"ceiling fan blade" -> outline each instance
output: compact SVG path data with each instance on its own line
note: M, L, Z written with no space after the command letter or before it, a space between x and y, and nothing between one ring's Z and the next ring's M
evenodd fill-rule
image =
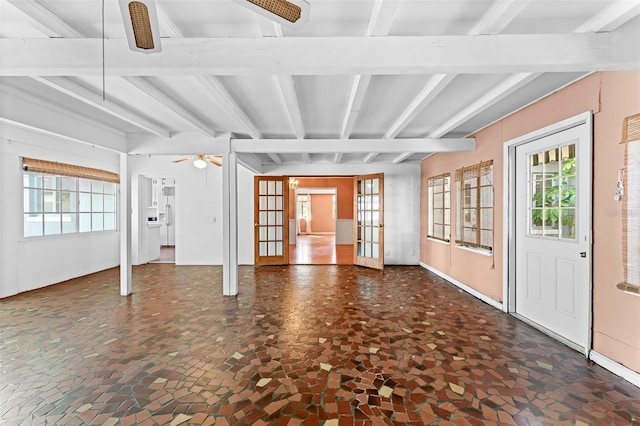
M210 163L220 167L221 166L223 165L219 162L215 160L208 158L205 160Z
M176 160L172 161L175 163L178 163L191 160L196 157L185 157L187 158L183 158Z
M310 4L304 0L233 0L238 4L251 10L276 22L292 28L298 27L307 22L309 18Z

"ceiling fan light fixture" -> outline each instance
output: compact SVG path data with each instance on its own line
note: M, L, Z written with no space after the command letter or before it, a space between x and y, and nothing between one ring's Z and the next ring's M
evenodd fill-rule
M201 158L196 158L193 163L194 167L199 168L197 169L202 169L206 168L207 164L207 162Z
M137 52L148 53L161 52L161 46L159 34L159 28L155 1L151 0L119 0L119 4L128 43L130 50Z
M310 4L303 0L235 0L235 2L251 10L287 27L295 28L308 21L310 8Z

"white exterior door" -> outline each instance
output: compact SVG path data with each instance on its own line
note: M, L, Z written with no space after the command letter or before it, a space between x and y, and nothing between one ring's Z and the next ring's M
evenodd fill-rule
M572 346L586 353L590 341L591 259L591 210L591 138L588 125L582 124L516 147L515 218L516 247L515 284L516 313L567 341Z

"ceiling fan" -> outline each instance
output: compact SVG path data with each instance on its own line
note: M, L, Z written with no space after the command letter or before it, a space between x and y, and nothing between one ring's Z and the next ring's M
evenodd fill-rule
M129 47L132 51L147 53L161 52L160 34L155 0L118 0ZM304 0L232 0L236 3L270 19L280 24L293 28L299 27L309 19L310 4Z
M174 163L178 163L191 160L195 160L193 162L194 167L201 169L205 169L207 162L217 166L222 166L222 164L219 160L223 157L220 155L194 155L192 156L186 157L173 161Z

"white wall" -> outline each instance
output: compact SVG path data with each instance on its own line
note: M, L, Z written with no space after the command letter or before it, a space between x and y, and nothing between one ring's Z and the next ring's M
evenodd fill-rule
M23 197L21 156L32 157L87 166L118 172L119 166L119 154L109 151L47 135L33 132L0 122L0 292L0 297L5 297L92 273L119 265L119 232L109 231L93 233L29 238L23 238Z
M142 251L144 246L139 239L145 237L141 229L146 223L146 207L138 204L139 176L154 177L171 177L176 179L176 193L174 215L176 238L176 265L222 265L222 173L219 167L208 165L206 169L196 169L191 162L173 163L179 156L141 156L130 157L132 181L133 216L132 221L132 262L137 265L146 261ZM239 246L239 264L253 264L253 174L243 167L238 167L238 176Z

